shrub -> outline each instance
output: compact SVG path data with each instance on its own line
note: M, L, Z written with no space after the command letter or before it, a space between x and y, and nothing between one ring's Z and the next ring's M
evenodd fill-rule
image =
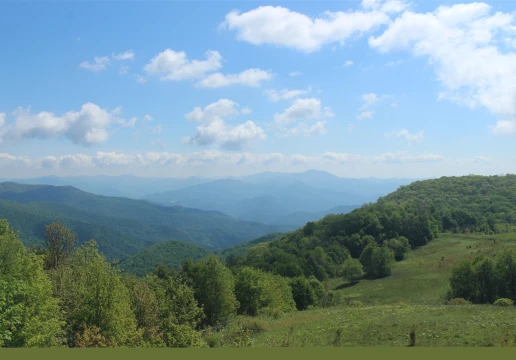
M463 298L453 298L447 302L447 305L467 305L471 304L471 302L466 300Z
M357 300L352 300L348 302L348 306L355 307L359 307L363 306L363 303L361 301Z
M494 303L495 306L499 306L504 307L512 306L514 305L514 301L510 299L506 298L498 298Z

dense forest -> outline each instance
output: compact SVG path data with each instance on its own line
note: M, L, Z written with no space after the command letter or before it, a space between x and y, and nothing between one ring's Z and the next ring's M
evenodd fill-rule
M511 224L516 224L516 174L506 176L470 176L419 181L406 186L402 186L399 190L380 199L375 204L368 204L347 214L327 216L320 221L307 223L304 227L262 246L256 246L240 257L231 259L231 266L249 266L289 277L302 276L314 276L321 280L341 275L345 263L358 258L367 277L381 277L389 274L392 261L403 259L407 251L425 245L441 232L480 233L491 234L509 231Z
M26 248L7 220L0 220L0 347L201 347L214 346L204 334L222 329L236 316L280 318L291 312L334 305L339 302L323 284L329 278L341 277L351 286L366 278L381 278L390 275L393 262L402 261L411 250L424 246L444 232L493 234L513 231L516 220L516 175L486 177L474 176L420 181L404 187L372 204L366 205L347 214L327 216L320 221L307 223L302 229L284 234L273 234L214 255L175 241L149 248L148 264L137 264L138 276L122 272L119 264L109 262L94 241L78 243L77 234L60 222L52 222L45 226L43 236L45 240L41 246ZM512 304L516 297L516 256L507 251L493 259L482 256L459 263L453 269L446 298L456 302L490 303L494 302ZM220 340L216 346L247 346L252 328L243 329L234 338ZM167 262L167 251L198 259L159 265Z

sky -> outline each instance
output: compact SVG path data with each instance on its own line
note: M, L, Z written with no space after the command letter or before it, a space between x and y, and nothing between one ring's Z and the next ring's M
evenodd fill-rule
M189 1L123 2L115 0L83 2L0 2L0 177L62 176L95 174L181 177L194 176L234 176L266 171L298 172L316 168L344 177L436 177L474 174L489 175L516 173L516 4L506 0L489 2L376 0L338 1Z

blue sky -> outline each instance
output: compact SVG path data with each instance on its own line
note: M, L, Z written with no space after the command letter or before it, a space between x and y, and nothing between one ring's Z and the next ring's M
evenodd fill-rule
M3 51L0 72L0 171L4 177L48 175L103 174L132 174L145 176L238 175L264 171L300 171L315 168L350 177L412 177L516 172L516 87L516 6L510 2L494 1L489 3L383 0L296 2L209 1L24 3L4 2L0 3L0 44Z

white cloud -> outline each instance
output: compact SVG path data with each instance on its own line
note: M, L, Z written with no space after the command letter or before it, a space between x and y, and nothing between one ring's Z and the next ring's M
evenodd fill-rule
M326 152L321 155L322 158L328 160L341 162L339 163L359 163L363 162L367 160L367 157L360 155L345 153Z
M273 102L277 102L281 100L287 100L306 94L311 91L311 87L309 87L309 88L305 90L297 89L291 90L287 89L283 89L279 91L272 89L265 90L264 93L268 96L269 100Z
M315 98L297 98L290 107L286 108L282 113L278 113L274 115L274 122L280 131L280 136L294 136L299 134L303 134L309 136L321 135L326 133L326 121L323 120L334 116L334 115L329 107L325 107L323 108L320 100ZM313 121L318 121L313 125L309 125L308 122Z
M70 111L59 116L52 113L43 111L37 114L31 114L29 109L19 108L11 114L15 118L14 122L6 126L0 127L0 142L17 141L28 138L41 139L57 138L62 136L67 138L76 144L87 146L102 143L108 140L108 129L115 123L121 123L126 124L125 120L121 119L116 116L120 110L118 108L110 112L92 103L85 103L79 111ZM127 123L131 124L132 120Z
M386 99L391 99L392 97L388 95L382 95L380 96L374 93L366 93L361 96L361 100L362 104L358 109L359 113L357 115L357 120L362 121L366 119L372 119L375 112L370 108L372 108L382 101Z
M221 147L225 149L232 150L240 150L246 147L249 143L266 140L266 136L264 131L252 121L248 120L243 124L238 125L225 133L226 134L220 134L222 138L222 143Z
M291 106L284 110L284 112L279 114L275 114L274 117L276 124L280 125L284 125L295 122L305 120L315 119L319 119L323 117L332 117L333 115L330 108L326 107L322 109L321 100L314 98L301 98L295 100Z
M79 67L82 68L92 71L97 72L106 69L107 65L111 64L110 63L109 58L106 56L102 57L94 57L94 59L93 63L88 62L90 61L85 61L80 64Z
M294 77L302 75L302 73L297 71L293 71L295 72L291 72L290 71L289 76Z
M39 166L45 168L74 168L89 167L93 167L94 165L90 156L82 154L77 154L73 155L53 156L48 156L41 160Z
M231 117L239 115L243 113L243 112L248 113L249 109L245 108L239 111L239 105L235 102L228 99L221 99L216 102L209 104L202 109L199 107L194 108L194 110L184 116L188 119L188 120L206 124L212 123L214 121L218 119Z
M492 131L494 135L511 135L516 133L516 122L514 119L513 121L507 120L499 120L493 128L492 126Z
M118 122L118 123L124 127L134 127L138 119L136 117L132 117L131 119L127 121L123 119L119 119Z
M246 108L240 109L237 103L228 99L221 99L216 102L205 106L203 110L199 106L184 116L189 120L201 124L196 127L196 133L192 136L184 139L184 142L197 145L206 145L217 144L225 149L234 150L238 150L246 147L253 143L265 140L266 136L264 131L252 121L249 120L245 123L234 126L228 126L223 119L242 115L246 115L250 113L250 109Z
M326 127L326 121L319 121L311 126L310 126L305 123L301 123L294 127L285 130L284 135L286 137L295 136L300 134L304 134L306 136L312 136L323 135L327 133Z
M369 93L367 94L363 94L361 97L361 99L363 103L362 107L359 109L366 109L371 107L380 101L380 99L377 94L373 93Z
M443 89L438 97L473 108L481 106L486 108L494 114L501 117L516 117L516 53L504 50L501 45L508 39L514 39L516 34L513 13L492 12L492 7L484 3L457 4L450 6L440 6L433 12L423 13L405 12L393 22L389 26L381 35L369 39L370 46L382 53L397 51L409 51L416 57L423 56L429 58L429 64L434 67L437 78ZM506 133L511 127L510 123L502 121L497 124L497 132Z
M238 39L256 45L269 44L297 49L308 53L319 50L324 44L337 43L342 44L350 38L364 33L389 22L389 16L380 11L371 11L325 12L320 17L313 19L305 15L280 6L262 6L241 14L236 10L227 14L222 26L236 32Z
M429 162L436 162L440 161L445 160L445 157L438 154L429 154L413 155L409 155L397 153L386 153L379 156L373 158L373 162L382 163L406 163Z
M205 54L206 60L189 60L185 52L183 51L177 52L170 49L167 49L157 55L144 67L144 71L151 75L160 75L162 80L172 80L177 81L189 79L202 79L207 73L215 71L222 67L222 58L218 51L208 50Z
M4 126L5 123L6 113L0 113L0 128Z
M399 131L399 132L395 131L394 132L385 134L386 137L393 137L402 138L408 142L409 144L418 143L423 139L424 133L423 131L419 131L418 133L412 134L407 130L403 129Z
M147 114L143 116L142 121L144 123L146 123L153 120L151 116Z
M389 14L394 14L399 13L407 9L409 6L408 2L404 0L362 0L361 5L364 9L372 11L380 11Z
M344 67L348 67L353 65L354 63L353 61L349 60L347 61L343 64Z
M127 74L128 70L129 72L129 67L127 66L124 66L120 67L119 73L120 75L124 75Z
M224 74L219 72L211 74L207 76L198 83L199 86L207 88L216 88L228 86L237 84L244 85L252 87L259 87L262 81L270 80L273 76L271 72L255 68L251 68L236 74Z
M116 60L130 60L134 59L134 52L131 50L129 50L124 52L116 54L112 53L112 58Z
M357 120L362 121L364 120L373 118L374 114L374 111L361 111L357 116Z
M17 166L29 166L31 162L30 161L28 157L24 156L15 156L5 153L0 153L0 166L8 166L12 165Z

